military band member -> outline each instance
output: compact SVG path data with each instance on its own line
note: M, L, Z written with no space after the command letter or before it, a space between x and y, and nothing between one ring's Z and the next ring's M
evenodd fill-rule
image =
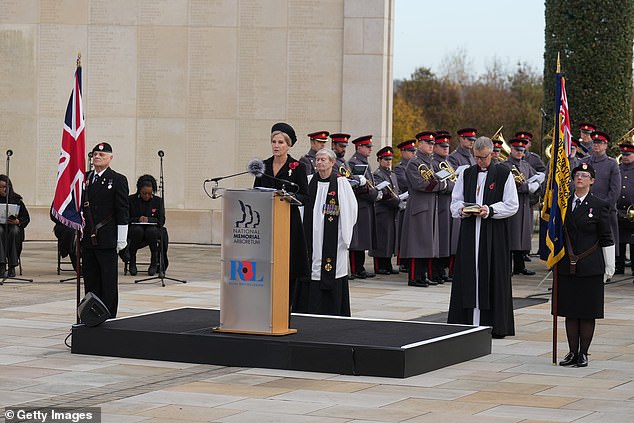
M439 237L439 257L432 260L432 275L431 280L440 284L450 280L444 269L449 266L451 234L451 224L452 218L450 210L451 200L451 194L455 183L449 177L446 181L447 185L445 189L438 192L438 215ZM434 171L440 171L443 167L448 170L451 165L447 161L449 150L451 135L447 133L436 134L433 155ZM456 171L451 167L454 172Z
M426 287L438 284L429 279L431 275L431 259L439 255L439 242L437 192L446 189L446 182L437 179L433 169L433 162L432 157L435 140L435 132L425 131L417 134L418 148L415 157L410 160L407 166L406 171L409 193L404 219L401 243L401 256L409 259L408 286Z
M311 175L316 172L315 163L315 156L316 152L325 147L325 145L328 139L329 133L328 131L316 131L318 132L311 133L307 135L310 141L310 150L305 155L300 158L300 162L304 164L306 171L306 175Z
M397 146L401 153L401 160L393 169L394 174L396 175L399 188L401 195L408 192L407 179L405 173L408 161L416 155L416 138L401 142ZM404 215L407 198L400 202L398 217L398 238L399 242L397 246L397 262L399 265L399 270L404 273L408 272L407 259L403 258L400 253L400 239L402 238L402 234Z
M627 244L629 244L630 256L634 250L634 144L629 139L619 145L621 156L621 162L619 166L621 178L621 190L620 195L617 201L617 205L619 232L619 253L616 259L616 274L623 274L625 270L625 256ZM634 267L632 267L633 272L634 274ZM630 213L627 212L630 208Z
M577 157L577 153L579 146L579 140L573 137L572 137L571 141L571 145L569 159L569 165L570 169L574 169L575 168L581 163L581 158ZM571 184L573 183L571 180ZM572 185L573 187L574 189L574 185Z
M597 126L592 123L586 122L579 122L580 137L581 139L579 143L581 148L585 154L589 154L592 152L593 142L591 136L593 132L597 130Z
M335 171L340 174L339 170L343 167L349 170L348 162L345 159L346 149L348 145L350 134L342 133L335 133L330 135L331 143L331 148L336 156Z
M449 154L448 161L451 166L458 171L458 167L466 165L469 166L474 165L476 161L473 155L473 146L477 136L477 128L460 128L457 132L459 136L459 145L453 152ZM453 276L453 265L455 258L460 230L461 219L452 219L451 234L451 255L449 267L449 276Z
M356 166L365 166L363 173L359 175L360 179L360 183L354 190L358 205L358 215L356 223L354 227L352 240L349 250L350 258L351 278L358 278L362 279L374 277L375 275L366 271L364 266L365 258L365 251L374 249L375 242L374 204L379 194L372 182L372 173L368 162L368 158L372 151L372 135L368 135L359 137L352 141L356 149L355 153L347 163L354 172Z
M530 164L533 168L537 172L545 173L547 168L539 155L531 151L532 142L533 136L531 132L525 131L519 131L515 133L515 138L521 139L525 139L527 141L524 160Z
M382 185L389 184L381 189L382 194L375 204L375 214L376 244L370 255L374 257L374 269L376 274L388 275L389 274L399 274L398 270L393 269L391 259L396 253L398 240L397 235L399 203L399 188L396 176L391 169L393 157L393 147L387 146L382 148L376 153L379 166L373 175L374 179L374 186L378 188Z
M610 225L612 232L612 238L616 246L619 245L618 230L618 221L616 208L616 204L622 188L620 171L616 160L607 156L606 152L610 141L610 137L607 133L600 131L595 131L591 134L592 142L592 153L588 156L583 158L581 162L590 164L593 168L596 174L595 182L592 187L593 195L610 204ZM619 252L615 251L618 257Z
M514 176L519 204L519 208L516 214L510 217L510 248L512 253L513 265L513 274L533 275L536 273L527 269L525 265L524 256L531 248L531 238L533 226L532 211L530 204L529 194L538 190L540 185L537 181L529 182L529 179L537 172L523 159L527 143L526 139L514 138L511 142L511 152L509 158L500 165L509 168Z
M500 156L502 149L503 144L502 140L496 139L497 140L492 140L493 145L493 149L491 154L492 160L491 159L492 164L499 164L502 160Z

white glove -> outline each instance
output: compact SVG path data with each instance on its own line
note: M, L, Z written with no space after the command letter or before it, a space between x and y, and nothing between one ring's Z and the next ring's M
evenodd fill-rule
M540 186L539 182L535 181L528 184L529 191L531 194L534 193L538 190Z
M383 191L378 191L376 201L378 201L382 200L383 196Z
M367 184L367 180L363 175L359 175L359 186L365 186Z
M614 274L615 270L615 245L610 246L602 247L602 249L605 265L604 278L604 282L611 278Z
M117 253L124 249L127 245L127 241L128 225L118 225L117 228L117 243L116 250L117 248Z

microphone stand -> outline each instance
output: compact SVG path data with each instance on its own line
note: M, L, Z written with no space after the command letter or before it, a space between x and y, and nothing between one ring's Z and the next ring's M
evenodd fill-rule
M134 282L137 283L150 281L155 279L160 280L163 287L165 286L164 280L169 280L182 283L187 283L187 281L179 279L167 277L165 274L164 251L164 244L163 230L164 228L160 218L158 220L159 243L158 247L159 263L158 276L135 280ZM164 217L165 213L164 181L163 168L163 163L164 151L159 149L158 154L160 161L159 188L161 195L161 202L160 209Z
M9 235L9 225L8 221L9 215L8 216L9 197L11 190L10 179L9 175L10 163L10 158L14 152L9 148L6 152L6 172L5 174L7 178L6 184L5 197L5 211L4 234L4 252L7 268L7 272L2 276L2 280L0 280L0 285L3 285L7 280L19 282L33 282L33 280L31 279L16 277L8 277L9 261L9 256L8 252L9 248L8 241Z

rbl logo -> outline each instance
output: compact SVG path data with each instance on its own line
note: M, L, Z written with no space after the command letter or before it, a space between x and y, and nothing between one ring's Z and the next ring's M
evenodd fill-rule
M263 275L258 278L256 268L256 262L250 261L231 260L231 273L230 280L234 281L239 279L243 281L249 281L262 282L264 279Z

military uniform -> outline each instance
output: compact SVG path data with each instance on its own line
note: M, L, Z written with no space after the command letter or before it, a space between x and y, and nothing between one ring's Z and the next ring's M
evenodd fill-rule
M355 152L355 154L349 159L348 164L352 170L357 165L366 165L367 167L363 175L367 182L362 186L357 186L354 190L358 205L358 214L356 223L354 227L352 240L349 248L350 252L350 264L352 277L357 278L363 278L372 277L375 275L367 273L364 267L365 257L365 251L373 249L376 243L375 234L375 221L374 204L378 196L378 192L372 184L373 176L367 158L359 152ZM371 145L371 135L356 138L353 142L356 146L367 145Z
M532 209L530 203L530 189L528 181L536 172L524 159L519 160L511 156L499 165L507 167L510 170L517 169L523 176L525 181L521 183L516 182L516 187L518 196L519 206L517 213L509 218L510 236L510 248L512 252L513 260L513 274L519 274L532 275L536 273L528 270L525 267L524 255L530 251L531 247L531 239L533 228L533 222ZM517 149L525 148L525 140L521 139L512 139L511 144L512 148ZM537 186L533 186L533 190L538 190L538 183Z
M99 176L92 170L86 175L86 185L83 196L82 211L86 221L82 240L82 267L86 293L91 292L101 299L108 309L112 318L116 317L118 306L118 264L117 259L118 227L124 227L127 232L129 217L129 206L128 199L129 191L127 178L108 167ZM101 143L92 150L111 153L112 149L107 143Z
M409 259L409 268L408 285L427 287L426 286L437 283L430 280L432 271L431 267L432 263L431 259L439 256L438 193L446 188L446 183L437 180L434 176L430 178L423 177L419 169L433 171L433 166L432 154L424 154L419 147L416 156L409 161L406 170L406 174L409 190L409 196L405 212L401 245L401 256ZM417 135L419 143L425 142L434 143L434 132L424 132Z
M398 233L397 240L398 238L397 251L397 262L400 267L400 271L407 272L407 267L406 265L407 259L403 258L400 252L400 241L402 237L403 225L405 209L407 202L407 198L399 203L398 220ZM409 159L405 159L402 154L401 161L393 168L393 172L396 176L400 193L401 195L408 192L408 184L405 172ZM411 151L415 153L416 149L416 139L404 141L398 144L398 148L401 150L401 154L405 151Z
M310 150L305 155L300 158L300 162L303 163L306 170L306 175L311 175L316 172L315 161L317 151L324 146L327 140L329 135L329 131L317 131L307 135L309 138L311 146Z
M624 273L625 265L625 254L628 243L630 246L630 256L634 250L634 223L627 218L627 211L630 206L634 205L634 162L626 164L622 162L619 167L621 178L621 192L616 204L617 210L619 230L619 253L616 259L616 273L620 274ZM634 144L626 142L619 145L621 152L624 156L634 154Z
M449 154L447 160L452 167L456 170L461 166L466 165L470 166L477 164L471 151L460 146L458 146L453 152ZM458 246L458 240L460 232L461 219L452 218L451 227L451 233L450 252L451 256L449 270L449 275L453 275L453 264ZM475 130L473 134L475 138Z
M590 189L593 195L608 203L610 207L609 221L612 232L612 237L616 245L619 245L619 239L618 222L616 206L622 188L620 171L616 160L604 154L598 157L593 154L583 158L581 162L590 164L594 168L596 175L595 182ZM602 132L596 131L592 133L593 142L607 142L609 145L609 136Z
M390 184L381 190L381 194L374 206L375 216L376 244L370 255L374 257L374 265L375 273L380 274L386 274L399 273L392 268L391 257L397 253L398 240L397 235L399 202L400 204L398 182L395 174L389 169L380 166L373 174L374 185L377 186L385 181ZM380 160L391 160L393 153L392 147L387 146L377 152L377 158Z

